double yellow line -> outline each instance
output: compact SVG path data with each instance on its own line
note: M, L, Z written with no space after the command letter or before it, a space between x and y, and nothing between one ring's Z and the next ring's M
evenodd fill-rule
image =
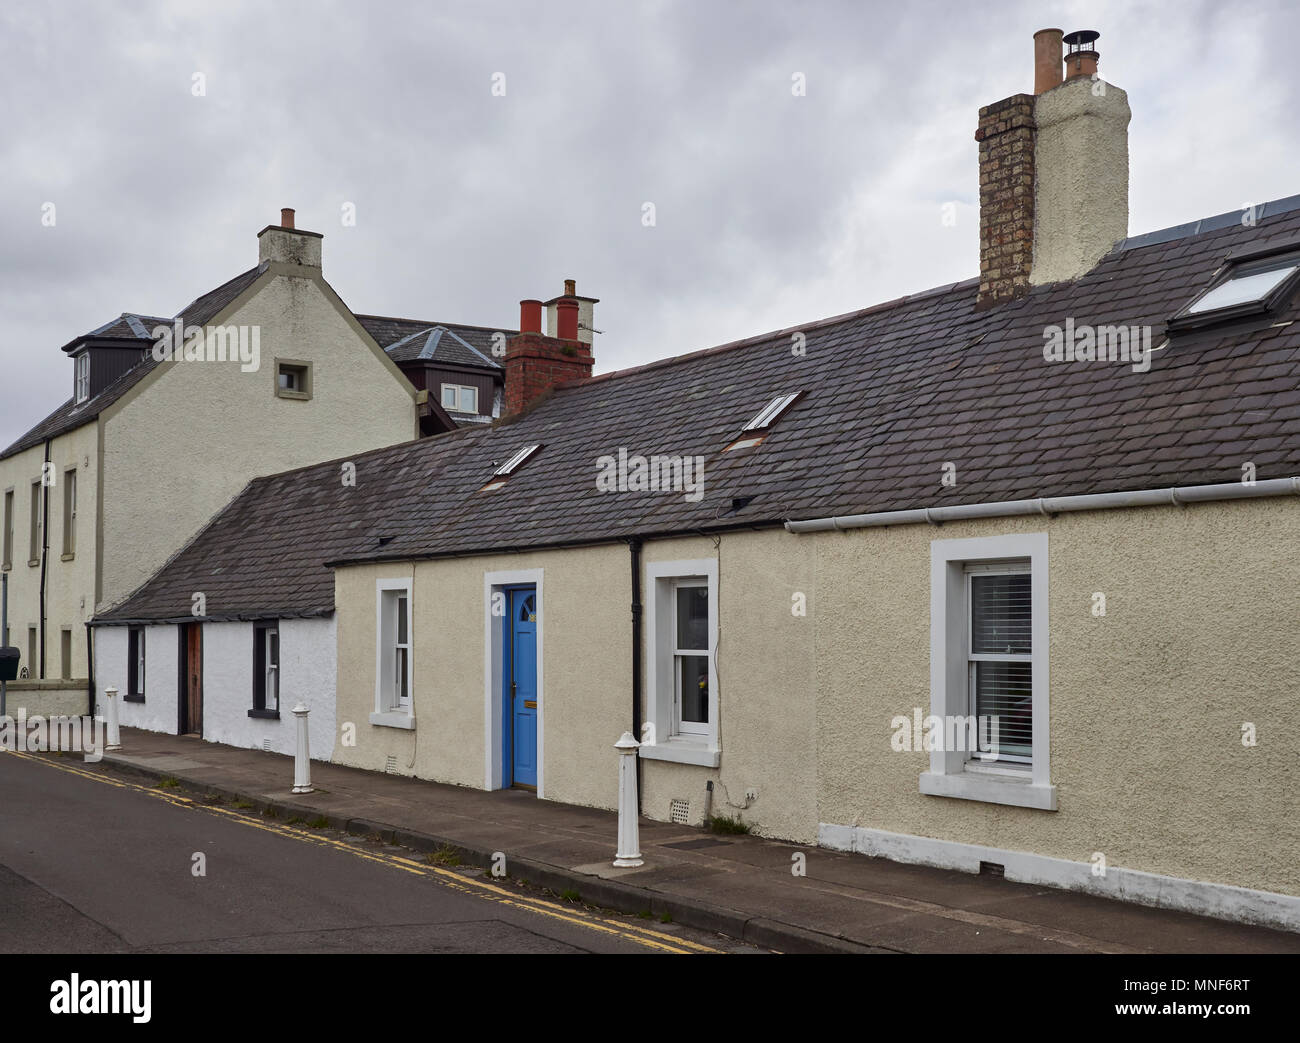
M442 885L475 897L562 921L610 936L620 937L654 951L676 954L719 953L723 951L666 933L520 894L484 880L476 880L440 867L399 855L365 849L338 839L242 813L222 806L200 803L177 793L127 781L30 753L9 751L16 756L107 785L144 793L178 807L209 812L250 827L320 846L346 852L356 857L431 879Z

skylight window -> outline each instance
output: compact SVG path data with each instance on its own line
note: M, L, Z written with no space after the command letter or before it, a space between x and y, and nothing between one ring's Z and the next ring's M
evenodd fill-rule
M494 471L489 481L480 491L489 491L501 488L510 476L515 472L541 448L541 444L533 444L520 449Z
M772 425L789 407L799 396L800 392L794 392L774 399L762 410L743 428L744 432L764 430Z
M493 477L505 477L513 473L534 453L539 449L540 445L536 444L522 448L494 471Z
M1224 275L1169 321L1170 330L1192 328L1267 312L1288 295L1300 279L1300 252L1294 250L1282 255L1241 262L1229 267Z
M791 393L777 396L747 423L742 430L741 436L722 450L726 452L741 449L754 448L762 444L774 424L801 395L801 390Z

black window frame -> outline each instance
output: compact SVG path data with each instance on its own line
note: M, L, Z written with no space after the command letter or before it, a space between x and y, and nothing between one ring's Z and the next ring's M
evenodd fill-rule
M147 684L147 640L144 626L128 627L128 649L127 692L123 694L124 701L144 703L145 699L145 688ZM140 643L145 640L145 651L146 675L143 685L138 675Z
M279 706L280 680L279 675L280 665L277 661L277 677L276 706L273 710L266 707L266 637L269 632L274 632L279 637L279 619L258 621L254 625L252 667L252 695L253 705L248 711L248 717L271 720L280 720Z
M1249 253L1230 255L1207 287L1199 292L1167 322L1167 331L1171 333L1198 329L1271 313L1277 306L1290 297L1300 283L1300 243L1291 242ZM1294 265L1295 271L1261 298L1208 311L1192 313L1194 306L1209 294L1231 281Z

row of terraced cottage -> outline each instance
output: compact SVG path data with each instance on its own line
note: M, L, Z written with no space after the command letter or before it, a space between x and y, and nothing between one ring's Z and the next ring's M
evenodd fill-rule
M136 561L135 571L101 563L92 623L95 691L121 689L123 724L292 753L295 704L309 706L313 757L476 788L531 787L539 798L612 809L618 796L614 742L628 729L639 737L639 796L646 817L698 824L709 814L738 817L765 836L970 871L992 862L1012 878L1300 930L1300 816L1294 673L1300 654L1300 503L1300 196L1127 239L1127 97L1117 87L1059 69L1035 89L980 110L981 277L844 315L615 373L591 376L591 298L526 301L498 362L492 330L352 315L319 276L319 238L283 225L263 233L264 271L203 319L239 324L254 316L302 383L261 389L257 408L304 420L300 430L255 414L239 475L139 478L150 494L208 511L180 545L123 551L102 502L102 554ZM180 362L160 364L151 379L188 402L207 380L228 380L227 404L260 379ZM417 383L391 349L417 356L454 344L459 362ZM100 436L100 482L123 467ZM160 397L158 425L176 419Z

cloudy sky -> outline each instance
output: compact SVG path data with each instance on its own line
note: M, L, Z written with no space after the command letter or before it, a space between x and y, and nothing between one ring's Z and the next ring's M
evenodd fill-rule
M515 326L519 298L557 295L566 276L596 298L598 372L828 316L977 274L977 107L1032 88L1032 32L1047 26L1100 29L1101 74L1130 94L1131 235L1300 191L1300 74L1294 61L1300 6L1289 2L915 2L598 2L30 3L7 0L0 12L0 81L6 122L0 140L0 447L71 396L72 368L58 347L126 310L171 315L194 298L257 262L256 232L293 206L300 226L324 233L324 275L354 311L489 325ZM956 225L943 223L944 203L955 203ZM806 95L791 92L796 72L806 77ZM345 203L355 205L356 225L342 224ZM42 224L45 204L55 204L55 225Z

